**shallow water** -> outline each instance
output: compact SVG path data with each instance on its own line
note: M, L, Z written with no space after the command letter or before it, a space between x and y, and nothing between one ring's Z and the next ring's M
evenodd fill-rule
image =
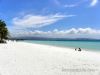
M56 46L60 47L64 47L77 48L81 48L86 50L99 51L100 51L100 41L94 41L96 40L91 41L93 40L89 41L75 41L77 40L73 41L72 40L68 41L44 41L30 40L28 40L24 42L27 42L32 43L43 44Z

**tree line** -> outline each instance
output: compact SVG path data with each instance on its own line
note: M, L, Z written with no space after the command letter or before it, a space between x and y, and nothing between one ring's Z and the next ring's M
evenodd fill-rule
M0 43L6 43L6 41L8 38L8 31L6 23L2 20L0 20Z

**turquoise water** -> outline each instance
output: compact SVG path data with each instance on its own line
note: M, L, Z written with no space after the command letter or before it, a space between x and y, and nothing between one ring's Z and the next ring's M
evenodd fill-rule
M79 47L83 49L88 50L99 51L100 53L100 41L44 41L30 40L25 41L31 43L43 44L56 46L61 47L66 47L75 48L79 48Z

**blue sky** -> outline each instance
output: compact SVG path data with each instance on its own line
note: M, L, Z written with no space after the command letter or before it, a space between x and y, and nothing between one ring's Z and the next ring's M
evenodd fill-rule
M100 38L100 4L100 0L0 0L0 19L4 20L6 22L7 26L8 27L10 32L13 37L32 37L37 36L42 37L40 36L53 37L87 37Z

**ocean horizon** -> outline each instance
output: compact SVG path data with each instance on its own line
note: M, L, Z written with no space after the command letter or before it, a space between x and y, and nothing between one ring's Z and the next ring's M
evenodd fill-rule
M43 40L25 40L25 42L32 43L41 44L55 46L59 47L63 47L67 48L65 47L69 48L67 47L75 49L76 48L80 48L84 50L95 51L100 52L100 40L72 40L60 41L62 40L58 41L53 41L45 40L47 41Z

